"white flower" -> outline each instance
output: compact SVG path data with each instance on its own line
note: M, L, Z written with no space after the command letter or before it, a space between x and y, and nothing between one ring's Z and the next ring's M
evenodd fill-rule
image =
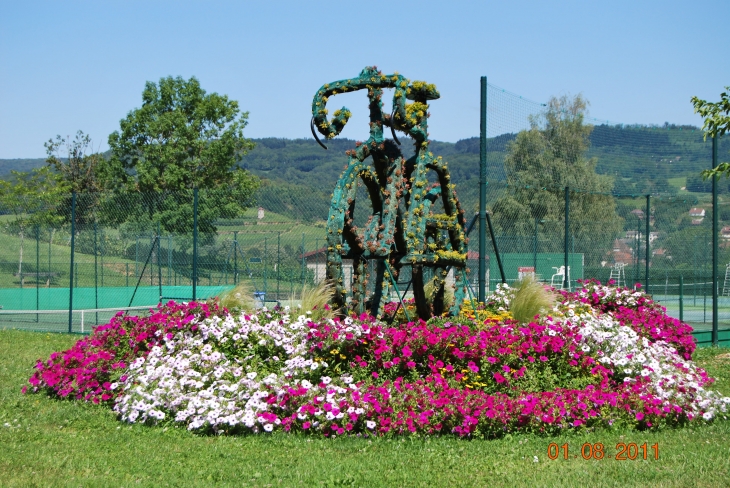
M372 430L373 429L376 427L376 422L372 421L366 421L366 426L367 428Z
M272 431L274 427L273 424L265 424L264 426L264 430L268 432L270 432Z

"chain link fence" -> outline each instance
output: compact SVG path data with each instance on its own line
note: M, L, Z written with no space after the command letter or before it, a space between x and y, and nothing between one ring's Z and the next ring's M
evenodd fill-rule
M718 203L713 209L710 186L699 177L700 170L712 167L711 147L697 128L678 126L645 127L621 125L586 117L580 100L564 98L538 104L488 84L487 206L493 226L494 240L488 234L485 283L489 290L502 281L511 282L529 274L556 288L574 288L579 280L592 279L633 287L639 282L675 316L688 322L700 331L711 327L713 289L717 290L720 328L730 327L730 196L727 179L719 183ZM153 194L71 194L53 199L34 195L0 210L0 324L38 329L80 332L105 321L118 309L154 306L162 301L202 299L215 296L242 282L256 295L259 304L297 304L302 288L325 279L327 217L330 195L315 187L266 179L252 201L236 201L236 196L213 190L193 190ZM446 154L464 209L473 216L478 208L478 137L460 141ZM478 221L467 217L471 225L467 276L476 296L479 285ZM712 262L713 236L718 242L718 279L713 283ZM713 212L717 212L719 227L715 237L712 232ZM728 141L721 140L720 153L730 152ZM366 220L368 215L355 214L355 219ZM353 274L345 267L346 281Z

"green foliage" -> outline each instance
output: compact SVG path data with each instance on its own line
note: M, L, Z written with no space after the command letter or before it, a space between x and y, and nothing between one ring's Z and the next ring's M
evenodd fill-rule
M528 275L514 285L515 291L510 310L515 320L519 322L528 322L534 319L536 315L547 312L553 307L555 300L554 294L547 290L544 285L534 280L534 277Z
M11 171L12 181L0 180L0 213L8 213L14 216L13 225L21 229L34 225L52 225L60 223L59 219L54 211L57 200L66 190L58 175L53 173L49 167L40 167L27 172Z
M725 86L725 92L721 93L719 102L708 102L695 96L690 100L694 107L694 111L704 118L703 128L705 132L705 137L721 136L730 131L730 86Z
M207 198L201 200L199 223L201 232L208 235L215 231L214 221L218 218L233 218L253 204L253 197L259 185L259 179L236 166L236 161L255 145L242 135L249 114L240 112L237 102L216 93L207 94L200 86L198 80L167 77L160 80L158 84L148 82L142 95L143 101L142 107L131 111L120 123L120 130L108 136L112 156L104 170L105 185L124 197L132 192L159 196L144 199L144 205L130 206L130 213L112 216L111 221L160 222L165 230L171 232L182 232L192 223L192 200L189 196L193 188L205 189Z
M8 234L18 236L19 240L18 265L17 270L19 274L23 271L23 262L24 240L37 233L39 238L41 226L55 228L60 225L61 220L55 209L56 203L63 193L63 187L57 176L46 166L27 173L12 171L13 182L0 180L0 214L11 214L13 218L5 221L3 230Z
M725 86L726 91L720 94L721 100L718 102L708 102L697 97L692 97L691 101L694 107L695 112L702 116L704 120L703 128L705 132L705 139L708 137L719 137L730 131L730 86ZM730 177L730 162L722 162L715 168L711 170L706 170L701 173L704 178L710 178L718 175L723 175Z
M68 192L87 193L95 193L102 190L102 181L100 181L101 169L104 163L103 154L97 153L87 154L91 144L90 136L78 131L73 140L63 138L57 134L56 140L50 139L44 144L47 154L46 163L56 171ZM65 155L60 154L64 148Z
M503 235L528 237L537 234L535 228L540 223L547 224L546 232L555 233L563 226L559 222L565 220L564 187L576 188L581 193L571 193L570 208L570 225L576 247L583 249L605 249L617 237L623 226L622 219L616 214L615 201L610 194L613 185L611 177L596 174L596 158L587 159L585 155L590 145L589 137L593 127L583 123L587 102L579 95L572 99L565 96L551 99L541 116L530 118L531 128L519 133L514 141L507 144L507 153L505 157L505 168L509 190L492 205L496 224ZM588 264L597 263L604 257L599 254L588 253L586 257ZM560 243L559 239L551 239L553 247ZM559 250L542 247L543 252Z
M248 113L240 113L238 103L216 93L206 94L195 77L188 80L168 77L160 79L159 84L147 82L142 95L143 101L142 107L131 111L120 123L120 131L113 132L108 138L112 154L111 161L118 179L112 183L123 186L130 186L141 192L177 191L182 189L203 188L214 188L226 183L237 160L255 145L243 136L243 130L247 124Z

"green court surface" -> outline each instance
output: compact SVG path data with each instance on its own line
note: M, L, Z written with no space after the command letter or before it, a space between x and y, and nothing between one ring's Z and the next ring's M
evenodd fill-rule
M134 288L121 287L87 288L73 288L73 311L69 313L69 290L65 288L50 288L0 289L0 328L12 328L37 331L87 333L96 325L105 324L120 310L132 307L129 314L139 314L157 306L159 302L176 301L189 301L192 297L192 286L162 286L162 298L159 287L139 287L135 293ZM230 286L197 286L196 291L196 299L206 299L220 294Z

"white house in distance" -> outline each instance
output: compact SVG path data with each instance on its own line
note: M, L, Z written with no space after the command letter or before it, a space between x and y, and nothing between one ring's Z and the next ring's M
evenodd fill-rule
M689 210L689 214L691 218L691 225L697 225L701 224L706 214L705 208L694 207Z

